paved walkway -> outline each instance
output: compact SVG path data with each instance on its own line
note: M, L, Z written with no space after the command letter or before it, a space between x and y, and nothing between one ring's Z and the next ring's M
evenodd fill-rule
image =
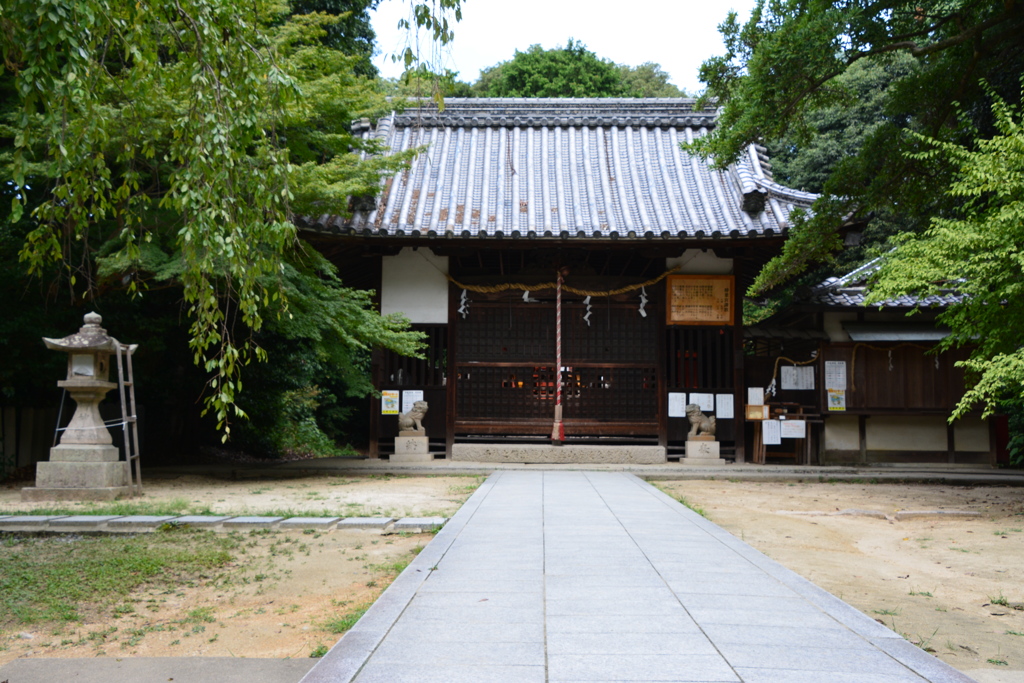
M415 683L606 681L663 681L771 683L856 683L963 682L971 680L856 610L768 558L633 475L619 472L504 471L493 474L348 634L302 679L304 683Z

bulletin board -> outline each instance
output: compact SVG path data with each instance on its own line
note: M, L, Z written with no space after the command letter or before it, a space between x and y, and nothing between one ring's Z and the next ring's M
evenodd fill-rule
M667 279L667 323L679 325L733 325L735 320L735 277L727 275L670 275Z

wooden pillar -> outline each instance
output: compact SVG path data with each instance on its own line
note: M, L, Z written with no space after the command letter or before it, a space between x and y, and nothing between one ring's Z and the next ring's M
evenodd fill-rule
M667 278L661 286L663 298L655 307L659 329L657 336L657 363L656 367L657 377L657 413L658 445L666 449L667 454L668 442L667 394L668 390L667 371L667 345L666 340L668 327L667 322L666 302L668 298Z
M867 463L867 457L866 430L867 419L866 415L858 415L859 440L860 458L860 463Z
M947 454L947 462L950 464L954 464L956 460L955 439L955 428L954 424L947 421L946 426Z
M381 400L377 395L370 398L369 435L368 458L373 459L379 459L380 455L379 441L380 423ZM374 349L372 353L371 366L371 379L374 389L379 392L382 382L382 372L381 365L383 352L379 349Z
M459 323L456 289L454 285L449 285L447 339L446 385L445 446L445 457L451 459L453 453L456 412L456 395L458 379L456 364L457 327Z
M740 256L736 256L733 260L734 292L733 356L734 372L735 458L736 463L744 463L746 451L745 446L745 405L746 401L745 382L745 367L743 347L743 295L740 284L745 260Z

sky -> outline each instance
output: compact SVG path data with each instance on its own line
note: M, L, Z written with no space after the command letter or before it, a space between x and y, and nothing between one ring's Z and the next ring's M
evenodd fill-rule
M630 0L604 4L610 11L600 11L601 3L560 0L463 0L463 20L454 26L455 38L447 54L439 58L440 66L459 73L459 80L474 82L482 69L512 58L517 48L522 51L535 43L547 49L565 45L570 38L583 43L600 58L631 66L655 61L669 74L671 82L690 93L697 93L702 87L698 79L699 66L708 57L724 53L724 46L717 28L731 9L737 11L741 21L747 20L755 0L705 1ZM402 73L402 66L391 61L388 56L403 50L410 38L396 26L408 12L408 0L383 0L374 14L373 25L382 54L374 60L384 77L396 77Z

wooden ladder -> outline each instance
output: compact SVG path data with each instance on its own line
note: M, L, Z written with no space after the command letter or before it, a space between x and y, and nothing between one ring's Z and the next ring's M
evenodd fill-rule
M123 346L116 342L116 354L121 410L125 455L129 470L129 493L131 497L142 495L142 485L139 455L139 447L138 426L132 362L132 355L137 348L137 344Z

